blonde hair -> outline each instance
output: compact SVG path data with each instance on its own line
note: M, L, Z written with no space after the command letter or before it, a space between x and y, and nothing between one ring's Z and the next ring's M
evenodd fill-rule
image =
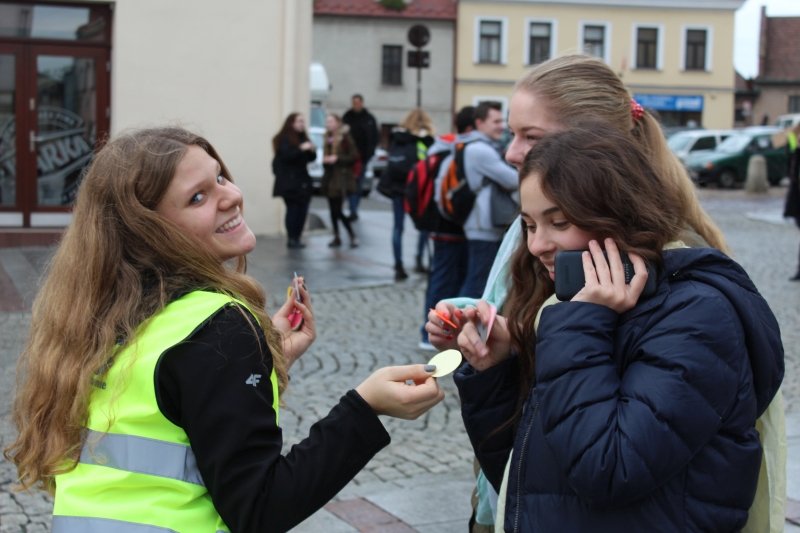
M535 95L545 101L550 114L567 127L573 127L588 119L601 121L623 132L630 132L640 143L663 181L663 186L681 198L682 219L690 231L681 237L695 245L709 245L727 253L728 249L723 234L700 205L694 185L680 161L669 149L658 122L646 110L639 119L634 121L631 110L631 97L620 78L601 60L587 55L566 55L545 62L535 67L515 84L514 91L522 90Z
M265 311L265 294L257 281L246 275L246 258L240 255L229 267L155 210L175 174L176 167L190 146L198 146L220 163L222 176L230 180L230 173L209 141L180 128L159 128L127 133L106 144L96 155L81 184L71 222L47 270L43 284L33 304L30 334L19 362L17 391L12 416L20 434L4 452L5 457L16 464L22 487L36 486L53 491L55 475L73 469L83 443L93 376L106 372L115 345L121 340L133 339L139 326L175 298L191 290L201 288L228 294L246 303L263 329L282 391L287 381L280 336Z
M433 136L435 135L435 128L431 118L425 111L420 108L414 108L407 114L401 123L400 126L418 137Z

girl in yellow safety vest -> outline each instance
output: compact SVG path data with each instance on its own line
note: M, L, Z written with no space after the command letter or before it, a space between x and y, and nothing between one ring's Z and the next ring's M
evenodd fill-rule
M16 465L23 488L40 487L55 494L53 531L285 531L307 518L343 488L390 439L377 415L414 419L444 398L428 364L380 368L340 400L312 429L309 436L285 455L278 419L279 395L287 385L287 369L317 338L310 294L300 281L301 302L290 296L272 318L266 314L264 289L245 273L245 258L257 242L243 217L243 196L216 150L206 139L179 128L158 128L123 134L99 150L81 185L73 215L34 304L29 338L20 362L20 379L13 414L20 435L4 452ZM290 314L301 312L303 324L296 332L290 325Z

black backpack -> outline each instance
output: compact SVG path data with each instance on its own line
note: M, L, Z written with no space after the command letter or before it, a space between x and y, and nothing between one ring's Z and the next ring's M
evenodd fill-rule
M411 142L393 142L390 146L388 152L387 166L380 178L378 186L378 191L385 196L391 198L404 195L405 189L406 179L409 172L419 160L418 155L418 143L416 139Z

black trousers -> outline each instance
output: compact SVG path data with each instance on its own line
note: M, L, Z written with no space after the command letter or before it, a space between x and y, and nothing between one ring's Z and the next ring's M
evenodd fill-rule
M285 197L283 198L286 206L285 220L284 221L287 234L290 241L299 241L301 237L305 224L311 200L310 196Z

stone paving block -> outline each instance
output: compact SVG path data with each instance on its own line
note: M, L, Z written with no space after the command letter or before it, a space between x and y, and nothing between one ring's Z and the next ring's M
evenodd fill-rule
M414 530L401 523L399 519L376 505L364 499L360 499L344 500L330 503L325 506L325 510L335 515L360 531L384 531L413 532Z

